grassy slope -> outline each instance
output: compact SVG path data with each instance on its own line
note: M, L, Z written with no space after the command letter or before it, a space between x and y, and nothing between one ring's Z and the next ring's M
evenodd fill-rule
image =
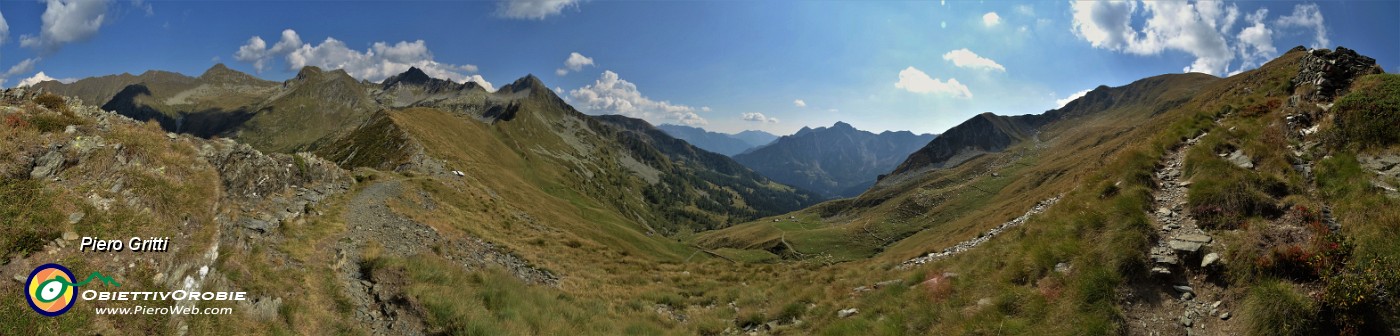
M836 260L855 260L875 256L881 262L896 262L975 237L989 228L1021 215L1036 202L1072 190L1088 174L1136 140L1155 133L1168 116L1152 113L1190 96L1198 86L1211 79L1189 75L1177 75L1144 80L1148 92L1106 92L1125 102L1092 114L1073 110L1064 112L1084 116L1048 125L1038 137L1041 142L1026 142L1001 152L984 155L949 169L936 170L898 185L874 189L856 199L835 201L802 211L796 223L781 215L777 223L768 218L727 229L704 233L698 241L707 246L767 249L780 240L785 240L803 254L828 256ZM1120 97L1127 93L1136 93L1138 97ZM1044 153L1075 153L1071 155L1048 155Z

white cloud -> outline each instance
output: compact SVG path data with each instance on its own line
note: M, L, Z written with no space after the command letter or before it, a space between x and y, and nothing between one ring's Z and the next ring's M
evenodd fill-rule
M1056 100L1057 108L1062 108L1069 103L1077 99L1082 97L1092 90L1091 89L1087 89L1072 94L1065 98Z
M266 42L258 36L253 36L242 46L235 52L234 57L236 60L244 62L252 62L256 71L260 73L266 69L266 65L269 60Z
M800 99L796 99L793 103L796 107L806 107L807 105L804 100Z
M1215 28L1222 33L1228 33L1236 22L1239 16L1239 12L1238 8L1234 3L1226 7L1224 1L1200 1L1196 3L1196 8L1206 23Z
M44 72L40 71L33 76L22 80L15 87L25 87L40 83L45 81L54 80L64 83L70 83L76 80L72 78L57 79L47 76Z
M982 20L984 25L990 27L998 25L1001 21L1000 17L997 13L993 12L988 12L982 16Z
M277 55L283 54L298 49L304 44L301 39L298 33L291 29L285 29L281 34L281 40L276 44L267 52Z
M705 119L699 116L696 111L709 111L708 107L697 108L685 105L673 104L668 101L656 101L642 95L638 90L635 84L621 79L618 74L606 69L595 83L570 91L570 96L580 107L594 112L618 114L647 120L655 123L659 121L676 122L687 125L704 125L708 123Z
M21 61L12 66L6 71L0 74L0 86L3 86L6 81L10 78L21 75L31 73L33 72L36 66L42 59L37 57L35 58L29 58ZM29 81L31 79L25 79L25 81ZM24 81L19 84L24 85Z
M342 41L329 37L318 45L304 43L295 30L288 29L281 32L281 39L269 49L266 42L260 36L254 36L234 54L235 60L252 63L260 73L279 57L283 58L289 69L299 69L306 66L315 66L328 69L343 69L354 78L378 82L388 77L407 71L410 67L417 67L430 76L458 82L475 82L490 91L495 91L494 86L478 74L468 76L479 69L474 65L456 65L437 62L423 40L403 41L392 44L385 42L375 42L365 52L351 49Z
M108 1L47 0L46 9L41 17L42 24L39 36L26 35L21 37L21 46L35 48L42 53L51 53L57 51L62 45L72 42L81 41L94 36L104 22Z
M580 71L585 66L594 66L594 62L592 58L586 57L577 52L572 52L568 58L564 61L564 68L556 69L556 75L561 76L567 75L571 71Z
M946 82L939 79L932 78L925 73L911 66L899 72L899 81L894 84L896 88L900 88L913 93L928 94L947 95L956 98L972 98L972 94L966 86L951 78Z
M35 66L40 59L38 58L28 58L12 66L9 70L2 74L0 74L0 78L9 78L18 75L31 72L34 70Z
M1133 2L1101 1L1077 1L1072 4L1074 34L1095 47L1138 55L1157 55L1166 50L1183 51L1197 58L1192 64L1184 68L1184 72L1201 72L1219 75L1224 74L1235 57L1226 35L1221 32L1229 29L1238 14L1237 10L1214 3L1209 3L1199 6L1193 3L1161 1ZM1141 28L1131 27L1132 18L1139 10L1140 5L1140 14L1146 17Z
M1128 1L1077 1L1072 4L1073 21L1072 26L1074 32L1081 38L1089 42L1094 47L1120 51L1136 35L1130 24L1131 15L1136 9L1136 2Z
M0 13L0 45L2 45L8 41L9 33L9 27L2 13Z
M778 123L780 119L772 117L768 117L761 113L757 112L752 112L748 113L742 113L742 119L746 121L758 122L763 123Z
M982 57L967 49L962 49L954 50L944 54L942 59L954 62L955 66L972 69L982 69L1000 71L1005 72L1005 67L990 59Z
M563 10L569 7L578 5L579 0L503 0L498 3L497 11L497 15L505 18L542 20L550 16L561 14Z
M1300 27L1313 29L1315 36L1311 48L1326 48L1330 43L1328 38L1323 16L1316 4L1299 4L1294 6L1293 11L1290 15L1278 19L1277 24L1283 27Z
M1273 31L1264 24L1264 19L1269 11L1265 8L1261 8L1246 17L1250 25L1241 30L1238 36L1239 42L1237 46L1238 52L1242 60L1241 66L1230 75L1238 73L1250 68L1257 67L1275 55L1277 51L1273 44Z

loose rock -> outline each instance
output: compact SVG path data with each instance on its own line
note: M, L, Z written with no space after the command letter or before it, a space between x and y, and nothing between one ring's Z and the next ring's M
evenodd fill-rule
M1201 267L1204 268L1212 266L1220 260L1220 257L1218 253L1209 253L1202 258Z
M855 308L846 308L848 309L843 309L839 311L838 312L838 317L841 318L846 318L854 315L858 313L858 310Z

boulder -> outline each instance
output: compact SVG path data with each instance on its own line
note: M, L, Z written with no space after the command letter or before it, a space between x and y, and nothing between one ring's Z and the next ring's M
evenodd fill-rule
M57 150L52 150L35 160L35 165L30 174L31 179L43 179L55 175L61 171L64 160L63 154Z
M1236 150L1228 155L1226 158L1228 161L1235 165L1245 169L1252 169L1254 165L1251 158L1243 153L1241 150Z

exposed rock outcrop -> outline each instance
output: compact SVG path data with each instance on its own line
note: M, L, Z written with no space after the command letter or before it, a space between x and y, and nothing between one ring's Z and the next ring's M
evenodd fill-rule
M1338 47L1335 51L1327 49L1312 49L1301 61L1299 72L1292 80L1292 84L1296 87L1307 85L1313 89L1304 97L1316 101L1328 101L1335 97L1339 96L1342 91L1349 87L1354 79L1363 75L1379 73L1383 72L1374 58L1360 55L1353 50L1342 47Z

